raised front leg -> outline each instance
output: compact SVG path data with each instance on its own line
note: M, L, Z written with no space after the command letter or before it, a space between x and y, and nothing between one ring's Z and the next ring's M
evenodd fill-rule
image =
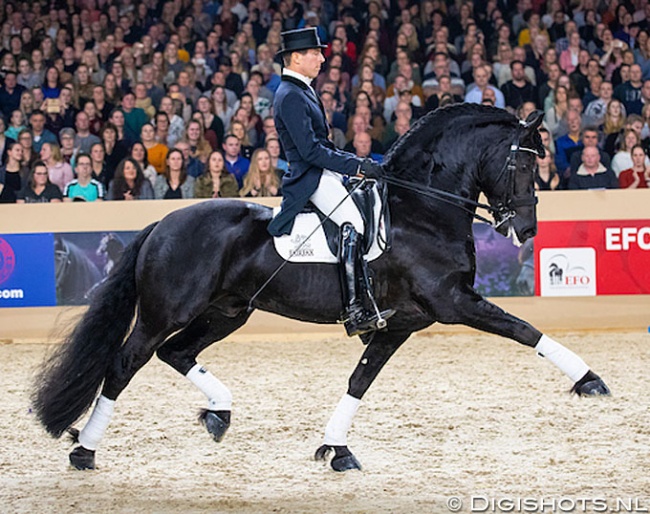
M345 471L353 469L361 469L361 464L347 447L347 434L351 426L353 418L360 404L361 399L381 370L395 352L410 336L410 332L404 333L378 332L366 349L350 378L347 393L342 397L326 427L323 445L316 450L315 460L326 460L331 451L335 451L330 465L336 471Z
M556 365L562 372L574 382L571 392L584 396L611 395L610 390L598 375L591 371L589 367L578 355L539 331L528 323L508 313L475 293L463 293L457 292L451 296L452 300L448 313L438 321L445 323L463 324L484 331L507 337L535 349L537 353Z

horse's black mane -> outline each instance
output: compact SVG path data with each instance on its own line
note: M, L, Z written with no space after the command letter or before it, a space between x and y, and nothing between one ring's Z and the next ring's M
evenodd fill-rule
M399 139L386 154L384 160L384 166L388 174L402 174L404 166L415 167L429 161L432 150L432 145L447 131L455 131L461 137L467 138L467 133L471 128L490 124L509 124L515 127L518 121L516 117L504 110L478 104L468 104L464 103L447 106L428 113L417 121L404 136Z

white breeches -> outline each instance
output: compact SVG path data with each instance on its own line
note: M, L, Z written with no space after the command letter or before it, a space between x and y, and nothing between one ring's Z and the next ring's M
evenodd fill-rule
M351 223L359 234L364 234L364 223L357 207L342 182L342 175L328 170L323 170L317 190L313 194L310 199L313 204L324 214L340 227L345 223Z

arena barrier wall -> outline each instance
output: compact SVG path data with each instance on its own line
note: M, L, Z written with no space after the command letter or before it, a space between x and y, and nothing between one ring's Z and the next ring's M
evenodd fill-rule
M645 228L650 226L650 190L625 191L581 191L543 192L539 194L538 217L540 224L540 239L545 245L556 246L554 235L563 224L575 228L564 231L558 241L579 246L583 231L574 229L592 221L609 229L607 248L621 251L626 244L634 251L632 262L640 271L636 291L644 294L612 294L589 296L544 296L491 298L494 303L546 331L559 330L646 330L650 324L650 295L644 293L650 285L645 282L650 265L650 227L646 237ZM201 200L158 201L48 204L36 205L0 205L0 234L30 234L129 231L139 230L174 210L196 203ZM56 327L63 327L83 312L84 307L26 307L0 309L0 340L57 339ZM342 329L336 325L326 326L297 322L266 313L256 312L240 333L251 334L296 332L342 334ZM629 280L630 270L621 265L619 261L607 261L607 289ZM427 332L467 330L463 327L447 327L436 324ZM537 271L537 294L540 295L539 249L536 249ZM272 206L279 205L279 199L263 199L258 202Z

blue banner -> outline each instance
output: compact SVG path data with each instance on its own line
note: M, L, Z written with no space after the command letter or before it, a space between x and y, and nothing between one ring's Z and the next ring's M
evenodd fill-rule
M52 233L38 234L0 235L0 307L40 307L56 305L54 251L54 237Z

